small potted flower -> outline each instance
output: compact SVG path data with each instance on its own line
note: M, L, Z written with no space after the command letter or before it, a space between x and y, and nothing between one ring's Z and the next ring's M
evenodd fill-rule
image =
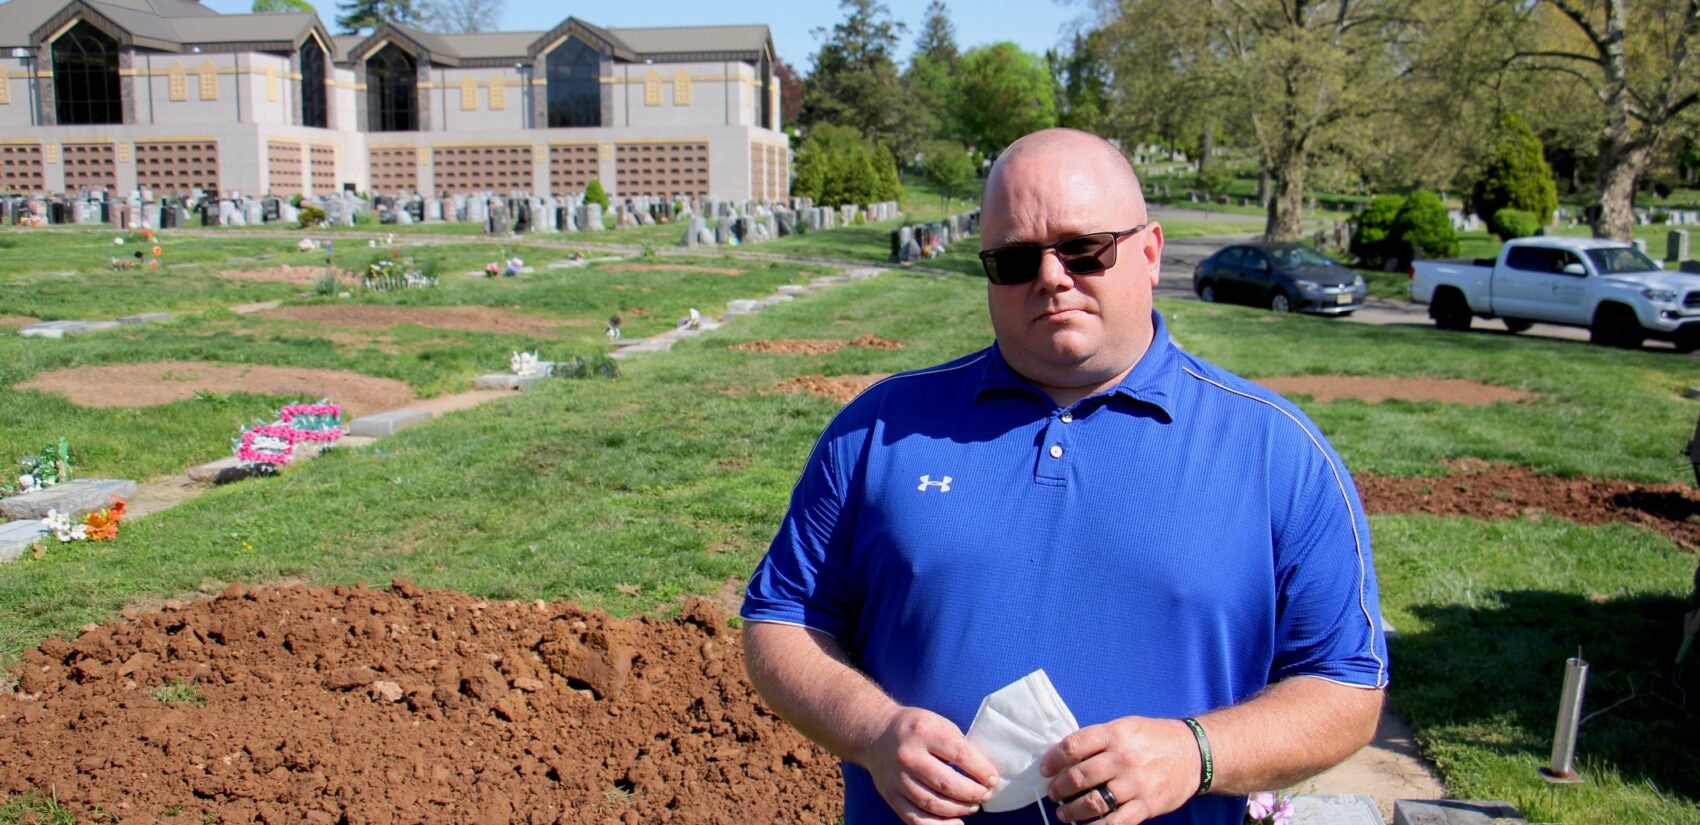
M1245 821L1245 825L1290 825L1293 814L1293 805L1290 797L1272 792L1261 792L1248 797Z

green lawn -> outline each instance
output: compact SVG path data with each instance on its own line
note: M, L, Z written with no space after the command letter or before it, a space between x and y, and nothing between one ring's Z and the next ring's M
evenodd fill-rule
M950 359L990 341L981 279L893 271L782 304L656 355L626 359L616 380L564 380L404 431L369 448L337 451L278 476L215 489L177 508L129 523L117 541L53 549L42 559L0 566L0 657L115 614L127 605L291 576L315 583L385 582L396 576L492 598L564 598L624 615L660 613L747 575L780 518L795 473L836 403L771 388L798 376L882 374ZM1457 797L1507 799L1540 822L1700 822L1700 763L1692 746L1693 711L1669 707L1655 684L1674 650L1676 621L1696 558L1655 533L1629 525L1586 527L1538 516L1508 521L1379 515L1372 520L1386 616L1403 634L1393 642L1392 699ZM1443 333L1424 327L1378 327L1193 302L1158 302L1186 349L1250 377L1332 373L1463 378L1534 392L1530 402L1466 408L1435 403L1298 400L1356 472L1436 476L1448 459L1472 458L1532 467L1544 473L1687 484L1689 467L1676 454L1693 432L1696 407L1679 392L1700 382L1695 360L1664 353L1608 350L1559 341ZM267 329L241 340L227 315L207 316L118 336L29 343L0 336L0 386L52 365L173 355L224 360L348 364L425 387L446 387L517 341L413 333L393 356L309 342L308 332ZM664 321L686 293L706 312L713 296L752 297L780 282L805 280L817 270L714 258L697 263L745 268L739 277L626 273L606 282L593 270L498 281L445 278L440 290L383 296L394 302L504 302L600 316L575 290L622 282L624 295L655 289L653 316ZM1594 664L1587 711L1628 700L1582 727L1581 787L1550 789L1534 773L1547 759L1562 661L1580 645ZM177 420L164 440L229 439L230 423L266 399L232 399L228 410L155 410L89 425L117 441L126 428ZM787 338L851 339L867 334L902 341L904 350L848 349L816 357L730 350L739 341ZM43 407L0 423L0 440L36 419L95 420L92 412ZM970 240L927 266L975 276L977 244ZM11 415L20 394L0 389L0 416ZM33 450L50 429L16 441ZM849 246L860 261L880 252Z

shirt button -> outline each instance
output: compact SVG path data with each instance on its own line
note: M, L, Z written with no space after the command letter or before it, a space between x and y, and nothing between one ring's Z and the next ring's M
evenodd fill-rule
M1055 459L1059 459L1063 456L1064 452L1063 448L1059 445L1052 445L1049 450L1050 456Z
M1072 423L1073 419L1072 413L1066 411L1061 414L1060 419L1063 424Z

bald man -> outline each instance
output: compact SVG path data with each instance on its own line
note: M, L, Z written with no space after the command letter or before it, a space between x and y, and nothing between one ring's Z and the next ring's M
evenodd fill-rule
M1120 152L1098 137L1070 130L1048 130L1023 137L1000 157L988 178L982 210L982 251L995 344L952 362L886 379L856 398L831 422L806 463L777 536L750 582L742 612L749 676L773 710L843 760L847 824L1040 822L1039 804L1059 821L1240 823L1250 792L1287 787L1350 756L1373 736L1387 674L1367 522L1346 468L1309 419L1276 395L1176 349L1151 301L1163 247L1162 228L1148 219L1138 179ZM1082 727L1042 755L1049 799L995 815L979 809L1002 779L964 735L984 696L1042 668Z

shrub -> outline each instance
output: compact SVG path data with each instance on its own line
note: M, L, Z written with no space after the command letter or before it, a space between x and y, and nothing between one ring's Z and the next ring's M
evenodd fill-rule
M1354 221L1350 250L1362 267L1379 268L1390 258L1397 259L1401 254L1397 241L1397 219L1406 202L1404 197L1396 195L1379 195L1372 199L1364 211L1358 214Z
M324 210L314 206L308 205L300 207L298 215L299 228L306 229L316 227L325 223L327 217Z
M1504 208L1495 213L1491 222L1492 226L1497 227L1494 231L1502 240L1506 240L1534 236L1540 231L1542 224L1536 215L1526 211L1510 208Z
M1551 168L1544 159L1541 141L1520 118L1512 114L1502 122L1498 141L1476 176L1469 197L1472 208L1488 225L1489 230L1503 239L1528 236L1508 234L1509 228L1496 223L1496 216L1503 210L1510 209L1534 216L1537 227L1549 224L1557 207L1556 186Z
M585 203L597 203L605 213L610 209L610 200L603 186L598 179L593 178L588 183L585 190Z
M894 158L878 143L865 138L853 128L824 123L815 125L797 153L794 194L813 198L817 205L832 206L847 204L863 204L900 199L901 195Z
M1233 176L1226 163L1219 160L1212 160L1204 163L1194 177L1193 185L1198 190L1210 196L1216 196L1226 192L1233 181Z
M338 281L335 272L330 269L318 276L314 283L314 294L323 297L335 295L338 291Z
M1421 250L1427 257L1452 257L1458 254L1458 239L1446 206L1438 194L1427 190L1419 190L1411 195L1398 211L1394 223L1394 234L1399 244L1403 262L1408 262L1416 250Z

